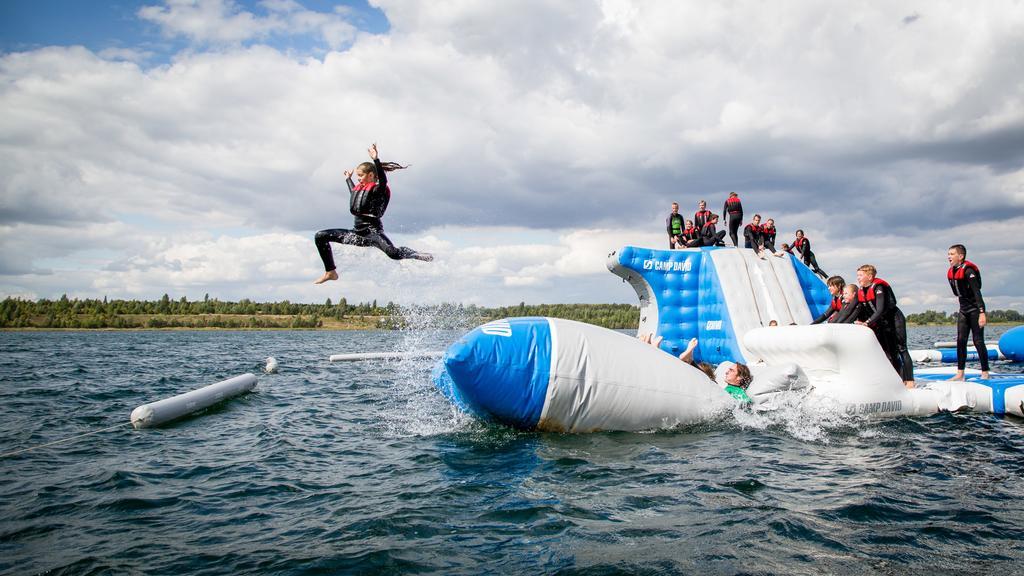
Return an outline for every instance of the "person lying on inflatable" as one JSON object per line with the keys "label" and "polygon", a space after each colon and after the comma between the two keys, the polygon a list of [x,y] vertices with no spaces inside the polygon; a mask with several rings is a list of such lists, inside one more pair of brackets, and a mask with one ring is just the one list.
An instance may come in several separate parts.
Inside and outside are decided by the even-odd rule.
{"label": "person lying on inflatable", "polygon": [[[750,404],[753,400],[745,393],[752,380],[750,369],[744,363],[723,362],[716,368],[706,363],[696,364],[693,359],[693,353],[699,343],[695,337],[688,342],[687,348],[679,355],[679,359],[700,369],[712,380],[723,386],[724,390],[736,399],[745,404]],[[638,335],[640,340],[657,348],[664,337],[651,334]]]}

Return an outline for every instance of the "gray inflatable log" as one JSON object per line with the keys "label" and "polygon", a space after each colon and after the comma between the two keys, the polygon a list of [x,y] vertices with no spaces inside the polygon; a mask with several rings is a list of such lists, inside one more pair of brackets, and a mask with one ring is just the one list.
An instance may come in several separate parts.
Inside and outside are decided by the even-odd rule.
{"label": "gray inflatable log", "polygon": [[206,408],[222,401],[250,391],[257,383],[256,375],[247,373],[172,397],[139,406],[133,410],[130,416],[131,423],[135,429],[157,426]]}

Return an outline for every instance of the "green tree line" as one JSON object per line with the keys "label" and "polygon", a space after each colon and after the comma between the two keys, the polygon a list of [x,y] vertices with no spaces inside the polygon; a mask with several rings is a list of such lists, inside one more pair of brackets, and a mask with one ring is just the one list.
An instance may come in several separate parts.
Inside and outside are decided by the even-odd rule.
{"label": "green tree line", "polygon": [[[915,314],[910,314],[906,316],[907,322],[913,324],[955,324],[956,320],[956,313],[947,313],[939,311],[928,310],[924,312]],[[998,323],[1024,323],[1024,314],[1014,310],[991,310],[986,312],[987,322]]]}
{"label": "green tree line", "polygon": [[521,302],[518,306],[491,308],[458,304],[402,307],[392,302],[380,307],[376,301],[351,304],[344,298],[335,303],[328,298],[323,304],[302,304],[287,301],[264,303],[243,299],[237,302],[206,298],[190,302],[184,297],[175,300],[166,294],[158,300],[88,299],[69,298],[29,300],[7,298],[0,302],[0,328],[69,328],[73,329],[130,328],[322,328],[325,320],[333,322],[354,318],[373,319],[372,326],[392,329],[409,327],[460,328],[503,317],[524,316],[545,316],[577,320],[610,328],[630,328],[638,325],[639,307],[625,304],[575,304],[527,305]]}

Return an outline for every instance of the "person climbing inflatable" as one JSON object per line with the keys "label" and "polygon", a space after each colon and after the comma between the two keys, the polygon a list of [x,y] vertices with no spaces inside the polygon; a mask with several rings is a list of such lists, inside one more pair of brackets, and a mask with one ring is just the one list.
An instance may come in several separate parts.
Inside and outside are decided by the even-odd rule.
{"label": "person climbing inflatable", "polygon": [[[344,171],[350,195],[350,211],[354,218],[353,230],[339,229],[327,229],[318,231],[315,235],[315,243],[326,272],[313,283],[319,284],[338,279],[330,242],[365,247],[376,247],[394,260],[415,259],[428,262],[433,260],[433,256],[407,247],[396,247],[384,233],[381,220],[389,204],[390,194],[386,173],[407,167],[394,162],[383,163],[379,160],[376,142],[367,149],[372,162],[363,162],[352,171]],[[353,184],[352,174],[359,180],[358,184]]]}

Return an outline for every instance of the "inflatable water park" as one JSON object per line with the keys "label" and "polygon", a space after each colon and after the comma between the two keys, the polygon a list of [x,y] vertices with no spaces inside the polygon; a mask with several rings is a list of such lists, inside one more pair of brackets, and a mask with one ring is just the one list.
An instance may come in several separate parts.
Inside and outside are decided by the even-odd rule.
{"label": "inflatable water park", "polygon": [[[831,297],[823,281],[792,255],[760,257],[751,249],[715,247],[663,250],[627,246],[608,254],[607,269],[630,285],[639,299],[640,315],[637,333],[660,337],[658,348],[624,333],[574,321],[542,317],[501,319],[479,326],[451,345],[433,369],[432,378],[438,389],[460,409],[482,419],[522,429],[559,432],[632,431],[663,429],[713,420],[737,408],[737,401],[719,382],[677,357],[695,337],[694,361],[718,365],[716,376],[731,363],[746,363],[754,377],[746,390],[752,410],[771,410],[795,401],[804,409],[868,418],[932,415],[943,411],[969,411],[1024,416],[1024,374],[992,374],[984,381],[977,370],[969,370],[965,381],[949,381],[955,370],[941,366],[915,369],[916,388],[907,389],[868,327],[850,324],[811,324],[812,320],[828,308]],[[991,357],[1024,362],[1024,325],[1006,332]],[[948,347],[913,352],[918,361],[947,362],[957,357]]]}

